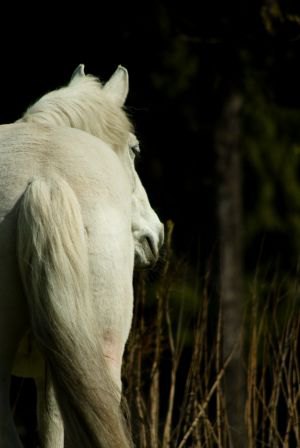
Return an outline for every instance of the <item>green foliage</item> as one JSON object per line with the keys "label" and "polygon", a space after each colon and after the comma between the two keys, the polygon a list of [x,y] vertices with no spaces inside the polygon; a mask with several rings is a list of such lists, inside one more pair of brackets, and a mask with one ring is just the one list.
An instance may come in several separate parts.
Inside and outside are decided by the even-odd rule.
{"label": "green foliage", "polygon": [[156,89],[164,91],[165,94],[171,98],[174,98],[179,94],[189,91],[191,80],[193,80],[197,74],[198,68],[198,57],[191,51],[189,43],[181,36],[176,36],[176,38],[170,40],[164,55],[162,62],[162,68],[164,76],[157,72],[153,73],[152,77],[154,86]]}
{"label": "green foliage", "polygon": [[276,245],[278,244],[278,252],[286,252],[281,254],[281,260],[287,266],[296,266],[300,251],[300,110],[287,109],[274,104],[268,96],[262,81],[259,77],[254,78],[247,77],[245,83],[245,101],[242,140],[242,146],[244,154],[245,168],[244,190],[245,196],[244,216],[245,220],[245,249],[250,248],[254,241],[260,241],[268,235],[270,245],[274,247],[270,254],[276,254]]}

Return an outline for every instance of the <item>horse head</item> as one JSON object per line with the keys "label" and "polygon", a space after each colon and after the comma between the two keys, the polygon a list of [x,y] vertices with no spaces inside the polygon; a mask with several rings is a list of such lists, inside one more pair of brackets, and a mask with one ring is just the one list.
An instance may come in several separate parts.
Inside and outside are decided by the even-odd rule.
{"label": "horse head", "polygon": [[144,188],[136,171],[134,162],[135,154],[138,150],[138,142],[133,132],[133,127],[123,108],[128,94],[129,79],[127,69],[120,65],[104,85],[96,78],[85,74],[84,65],[80,64],[74,72],[68,86],[49,93],[45,95],[28,109],[20,121],[42,123],[69,126],[85,131],[99,138],[108,144],[118,156],[128,175],[132,188],[132,208],[131,212],[132,220],[132,232],[135,250],[135,266],[144,267],[152,264],[158,259],[159,251],[164,239],[164,228],[157,215],[151,206]]}
{"label": "horse head", "polygon": [[[164,228],[156,213],[151,206],[146,192],[135,168],[135,155],[140,152],[139,143],[135,135],[130,132],[128,138],[128,143],[124,149],[122,160],[131,176],[132,188],[132,232],[134,241],[135,253],[135,267],[145,267],[154,264],[158,258],[160,249],[164,240]],[[103,88],[113,101],[121,107],[123,107],[127,97],[129,81],[127,70],[120,65],[115,72]]]}

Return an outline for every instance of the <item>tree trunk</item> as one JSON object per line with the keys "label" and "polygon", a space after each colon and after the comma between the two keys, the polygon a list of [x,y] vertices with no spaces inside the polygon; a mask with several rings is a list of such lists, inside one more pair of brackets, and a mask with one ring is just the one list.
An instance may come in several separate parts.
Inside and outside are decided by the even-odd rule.
{"label": "tree trunk", "polygon": [[220,248],[220,303],[222,314],[222,325],[223,359],[232,356],[231,360],[226,370],[223,383],[227,416],[230,429],[231,447],[236,448],[247,447],[247,441],[244,417],[245,411],[245,376],[242,351],[243,347],[242,326],[243,319],[242,304],[242,266],[241,243],[242,214],[241,195],[241,185],[240,136],[240,114],[242,102],[241,94],[233,90],[228,96],[216,130],[215,141],[217,160],[218,186],[218,213]]}

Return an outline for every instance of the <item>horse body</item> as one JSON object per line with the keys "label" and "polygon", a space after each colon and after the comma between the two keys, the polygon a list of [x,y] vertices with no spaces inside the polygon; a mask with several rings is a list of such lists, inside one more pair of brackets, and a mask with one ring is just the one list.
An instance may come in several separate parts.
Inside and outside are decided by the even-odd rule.
{"label": "horse body", "polygon": [[[97,447],[130,446],[130,438],[122,428],[122,418],[117,410],[121,385],[121,367],[124,348],[130,330],[133,306],[132,273],[137,258],[143,265],[155,260],[163,238],[162,226],[151,208],[144,190],[135,171],[130,150],[131,126],[121,108],[128,92],[127,71],[120,67],[104,87],[84,77],[82,66],[72,79],[70,86],[47,95],[29,109],[22,119],[16,123],[0,127],[0,371],[1,378],[0,399],[0,445],[4,448],[20,447],[8,408],[9,378],[10,372],[23,376],[36,377],[39,395],[39,425],[44,437],[44,448],[62,448],[64,444],[63,426],[71,446]],[[70,380],[73,368],[75,383]],[[51,379],[46,374],[49,367]],[[115,414],[110,422],[110,412]],[[76,394],[71,391],[78,387]]]}
{"label": "horse body", "polygon": [[[1,161],[6,173],[10,174],[1,178],[0,187],[3,196],[0,220],[11,234],[8,238],[7,232],[1,232],[1,237],[6,240],[7,254],[4,259],[6,264],[10,253],[16,254],[15,240],[17,213],[12,213],[29,182],[38,176],[46,179],[59,175],[65,179],[74,191],[81,207],[89,244],[90,265],[95,312],[99,320],[99,326],[103,333],[102,338],[109,344],[109,334],[120,335],[115,339],[126,341],[131,323],[132,307],[132,287],[130,277],[133,267],[132,251],[128,251],[128,247],[133,246],[131,227],[131,185],[118,157],[104,142],[79,130],[70,128],[54,128],[31,124],[15,124],[4,126],[0,133]],[[9,136],[13,136],[14,140],[8,151],[1,143],[8,140]],[[118,363],[122,356],[122,348],[116,347]],[[18,272],[16,255],[15,254],[14,266],[9,272]],[[21,360],[15,359],[15,373],[18,373],[18,364]],[[22,291],[19,277],[14,283]],[[14,313],[12,317],[14,322],[18,313]],[[12,294],[12,300],[20,295]],[[22,297],[21,301],[24,305],[27,301]],[[29,328],[28,315],[25,323]],[[23,364],[26,360],[24,347]],[[9,215],[8,227],[5,219]],[[7,318],[8,313],[4,311],[3,315]],[[112,172],[115,180],[111,182]],[[20,145],[23,150],[20,155]],[[11,302],[5,299],[5,303]]]}

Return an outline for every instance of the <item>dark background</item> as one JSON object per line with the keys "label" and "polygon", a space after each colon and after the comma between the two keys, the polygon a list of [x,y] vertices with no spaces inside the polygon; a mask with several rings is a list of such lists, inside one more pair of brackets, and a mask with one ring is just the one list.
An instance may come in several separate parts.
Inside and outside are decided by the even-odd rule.
{"label": "dark background", "polygon": [[[244,122],[243,136],[257,138],[257,153],[263,136],[263,130],[259,136],[255,127],[264,125],[261,118],[253,124],[256,106],[252,100],[259,91],[265,103],[265,115],[278,127],[272,114],[273,107],[298,112],[300,104],[299,72],[300,30],[298,11],[294,2],[265,1],[196,2],[176,2],[158,1],[123,4],[75,5],[38,6],[28,13],[28,5],[14,8],[2,15],[1,84],[1,98],[0,119],[2,123],[10,122],[20,117],[26,107],[44,93],[67,83],[75,66],[84,62],[87,72],[107,80],[119,63],[128,68],[130,77],[130,91],[127,103],[129,112],[133,119],[143,152],[138,168],[151,200],[163,220],[171,218],[175,223],[174,244],[180,254],[203,263],[217,242],[216,213],[216,189],[218,182],[215,172],[214,136],[216,124],[228,92],[233,85],[241,92],[250,123]],[[270,249],[273,257],[274,240],[266,241],[273,231],[281,250],[294,244],[290,239],[290,230],[279,225],[269,230],[263,224],[248,237],[247,219],[248,213],[256,214],[255,204],[259,197],[258,175],[247,159],[247,141],[242,141],[245,209],[245,253],[254,268],[262,238],[265,242],[266,258]],[[291,147],[299,137],[295,125],[289,142]],[[291,132],[287,125],[279,134]],[[270,141],[269,153],[273,151]]]}
{"label": "dark background", "polygon": [[[228,94],[233,88],[239,92],[243,100],[241,120],[241,142],[243,189],[243,237],[245,272],[251,278],[258,262],[292,276],[296,273],[300,247],[300,21],[300,8],[295,1],[211,1],[201,2],[175,2],[159,1],[119,4],[40,4],[28,12],[28,5],[14,5],[1,15],[0,123],[8,123],[18,119],[28,106],[46,92],[66,84],[77,65],[84,62],[86,72],[107,80],[120,63],[129,70],[130,84],[127,109],[135,124],[142,151],[137,167],[152,203],[163,221],[170,218],[175,222],[174,247],[176,257],[184,258],[192,271],[196,267],[204,272],[208,259],[218,243],[218,227],[216,215],[218,178],[216,173],[215,130]],[[29,386],[23,400],[28,403],[32,392]],[[24,418],[28,414],[24,405]]]}

